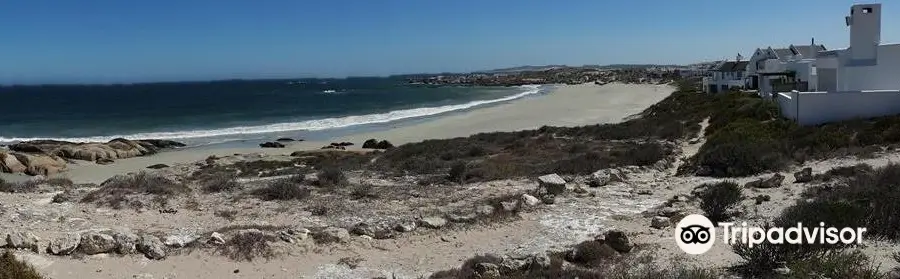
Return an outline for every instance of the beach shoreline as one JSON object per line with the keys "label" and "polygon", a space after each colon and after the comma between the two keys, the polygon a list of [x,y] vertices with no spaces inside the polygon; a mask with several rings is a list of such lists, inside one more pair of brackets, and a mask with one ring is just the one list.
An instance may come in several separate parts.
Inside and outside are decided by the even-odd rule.
{"label": "beach shoreline", "polygon": [[287,143],[285,148],[234,147],[220,148],[189,148],[168,151],[149,156],[123,159],[109,165],[98,165],[87,161],[70,165],[69,170],[61,174],[78,183],[99,183],[114,175],[143,170],[148,166],[156,164],[176,165],[199,161],[211,156],[226,156],[236,154],[286,155],[300,150],[316,150],[332,142],[354,142],[351,150],[360,148],[363,142],[368,139],[388,140],[396,145],[432,139],[463,137],[479,133],[512,131],[534,129],[544,126],[576,126],[618,122],[627,117],[639,112],[669,95],[676,89],[668,85],[627,84],[614,83],[601,86],[590,84],[556,86],[551,92],[504,103],[441,116],[414,124],[398,126],[382,130],[340,136],[329,141],[304,141]]}
{"label": "beach shoreline", "polygon": [[[549,92],[503,103],[440,116],[410,124],[391,127],[386,129],[339,136],[329,141],[302,141],[285,143],[285,148],[234,147],[191,147],[166,151],[154,155],[122,159],[108,165],[99,165],[91,162],[79,161],[69,165],[67,170],[57,175],[67,177],[77,183],[100,183],[114,175],[145,170],[147,166],[158,164],[175,165],[196,162],[211,156],[227,156],[237,154],[287,155],[295,151],[308,150],[317,150],[331,142],[351,142],[355,144],[348,150],[358,150],[366,139],[387,140],[396,145],[432,139],[441,139],[467,136],[479,133],[516,131],[538,128],[542,126],[577,126],[618,122],[643,110],[674,92],[675,87],[668,85],[629,84],[612,83],[604,85],[589,84],[556,86]],[[26,176],[4,174],[4,178],[13,181],[27,179]]]}

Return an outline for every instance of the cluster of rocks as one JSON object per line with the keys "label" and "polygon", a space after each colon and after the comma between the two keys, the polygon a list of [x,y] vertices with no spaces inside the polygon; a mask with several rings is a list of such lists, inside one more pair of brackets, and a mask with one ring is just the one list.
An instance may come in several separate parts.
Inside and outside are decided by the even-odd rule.
{"label": "cluster of rocks", "polygon": [[690,197],[683,195],[675,195],[662,205],[653,209],[644,212],[643,214],[645,218],[650,218],[650,227],[657,229],[666,229],[673,225],[673,220],[678,220],[685,216],[690,207]]}
{"label": "cluster of rocks", "polygon": [[329,149],[346,150],[346,147],[354,145],[353,143],[349,142],[333,142],[328,145],[322,147],[321,149]]}
{"label": "cluster of rocks", "polygon": [[99,164],[111,164],[117,159],[129,158],[154,154],[164,149],[186,146],[182,143],[166,140],[132,140],[117,138],[105,143],[79,143],[49,140],[40,140],[17,143],[7,146],[8,150],[0,150],[0,171],[10,173],[24,173],[30,175],[51,175],[66,170],[67,160],[81,160],[95,162]]}
{"label": "cluster of rocks", "polygon": [[759,188],[764,189],[781,187],[785,177],[779,173],[775,173],[772,177],[768,178],[763,178],[753,181],[749,182],[744,185],[744,188]]}
{"label": "cluster of rocks", "polygon": [[386,140],[383,140],[379,141],[375,139],[368,139],[363,143],[362,148],[365,149],[387,149],[392,148],[395,146]]}
{"label": "cluster of rocks", "polygon": [[263,142],[265,143],[261,143],[258,145],[262,148],[284,148],[285,146],[285,145],[279,142]]}
{"label": "cluster of rocks", "polygon": [[[161,240],[155,236],[148,234],[138,235],[128,231],[91,231],[82,233],[68,233],[62,236],[52,239],[46,243],[44,251],[52,255],[70,255],[76,253],[91,255],[108,253],[127,254],[133,254],[140,253],[151,259],[158,260],[166,258],[166,247]],[[31,232],[12,232],[0,235],[4,236],[0,241],[0,248],[25,249],[37,253],[41,253],[41,239]]]}
{"label": "cluster of rocks", "polygon": [[812,168],[808,167],[806,167],[801,170],[795,173],[794,172],[795,183],[804,183],[811,182],[814,178],[812,174]]}

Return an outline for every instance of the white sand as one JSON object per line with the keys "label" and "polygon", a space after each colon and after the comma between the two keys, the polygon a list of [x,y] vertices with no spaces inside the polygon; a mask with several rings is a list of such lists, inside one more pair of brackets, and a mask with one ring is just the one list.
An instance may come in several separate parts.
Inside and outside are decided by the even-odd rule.
{"label": "white sand", "polygon": [[[545,125],[560,126],[573,126],[617,122],[628,116],[638,113],[669,95],[676,88],[666,85],[643,85],[614,83],[601,86],[591,84],[575,85],[562,85],[552,92],[503,104],[437,118],[433,120],[382,131],[353,135],[332,140],[353,142],[359,145],[368,138],[385,139],[395,144],[400,144],[428,139],[460,137],[483,132],[524,130],[537,128]],[[150,165],[157,164],[171,164],[199,161],[211,155],[224,155],[253,153],[288,154],[297,150],[317,149],[328,143],[322,142],[298,142],[281,149],[243,148],[225,148],[210,150],[190,149],[163,153],[151,156],[120,160],[110,165],[98,165],[91,163],[70,166],[70,170],[64,174],[77,182],[84,183],[90,182],[98,183],[116,174],[139,171]]]}

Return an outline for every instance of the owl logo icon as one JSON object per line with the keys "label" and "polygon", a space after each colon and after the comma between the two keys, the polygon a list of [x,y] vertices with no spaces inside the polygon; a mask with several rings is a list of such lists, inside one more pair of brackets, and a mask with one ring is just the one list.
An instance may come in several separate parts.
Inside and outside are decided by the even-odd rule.
{"label": "owl logo icon", "polygon": [[674,238],[678,246],[685,252],[689,254],[696,255],[703,254],[711,249],[715,241],[715,227],[709,219],[702,215],[696,214],[685,216],[675,227],[675,233]]}

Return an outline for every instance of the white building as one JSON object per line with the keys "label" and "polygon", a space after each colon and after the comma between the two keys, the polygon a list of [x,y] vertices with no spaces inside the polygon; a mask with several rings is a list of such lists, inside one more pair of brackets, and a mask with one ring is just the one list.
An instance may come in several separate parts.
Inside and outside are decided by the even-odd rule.
{"label": "white building", "polygon": [[850,15],[845,17],[845,22],[850,30],[850,43],[849,48],[819,52],[810,71],[815,77],[815,86],[810,86],[811,90],[803,92],[797,90],[777,94],[777,100],[785,117],[792,119],[803,125],[811,125],[857,118],[867,118],[890,115],[900,114],[900,44],[880,44],[882,5],[878,4],[860,4],[851,6]]}
{"label": "white building", "polygon": [[716,93],[725,92],[731,89],[743,89],[745,86],[745,80],[748,61],[741,61],[742,57],[738,55],[735,61],[723,61],[710,70],[712,75],[703,79],[703,90],[707,93]]}
{"label": "white building", "polygon": [[749,61],[747,72],[747,89],[758,90],[763,96],[770,96],[776,92],[783,91],[798,90],[802,91],[815,90],[817,82],[815,63],[818,52],[826,50],[824,45],[816,45],[813,39],[809,45],[800,46],[792,45],[786,48],[774,49],[770,47],[756,49]]}

